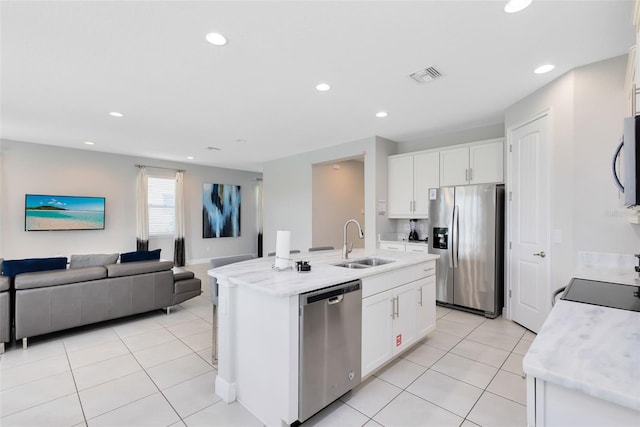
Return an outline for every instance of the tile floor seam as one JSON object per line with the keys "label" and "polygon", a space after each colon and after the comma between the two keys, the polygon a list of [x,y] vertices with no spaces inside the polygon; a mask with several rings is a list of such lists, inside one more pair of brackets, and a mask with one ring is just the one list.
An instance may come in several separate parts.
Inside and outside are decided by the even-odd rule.
{"label": "tile floor seam", "polygon": [[[481,361],[473,359],[464,355],[461,355],[450,351],[446,354],[450,353],[455,356],[464,358],[468,360],[482,364],[482,365],[497,369],[501,369],[500,368],[493,365],[490,365]],[[505,357],[505,359],[500,366],[501,366],[505,363],[506,359]],[[511,353],[506,357],[508,358]],[[483,343],[479,343],[477,344],[481,344]],[[487,344],[482,344],[485,345]]]}
{"label": "tile floor seam", "polygon": [[75,394],[79,404],[82,415],[85,425],[87,425],[87,419],[82,401],[80,398],[78,386],[75,377],[67,349],[67,347],[63,339],[62,344],[62,345],[65,351],[65,355],[67,359],[67,363],[69,364],[70,371],[74,385],[75,389]]}
{"label": "tile floor seam", "polygon": [[[77,395],[77,393],[76,392],[72,392],[67,394],[59,396],[54,398],[37,404],[32,406],[27,407],[18,411],[10,413],[5,415],[0,416],[0,420],[26,411],[31,410],[40,406],[43,405],[50,403],[59,399],[65,398],[72,395]],[[2,425],[1,422],[0,425]]]}
{"label": "tile floor seam", "polygon": [[[438,404],[420,396],[406,389],[403,391],[413,396],[431,404],[452,414],[458,417],[465,419],[465,417],[458,414]],[[474,404],[475,406],[475,401]]]}

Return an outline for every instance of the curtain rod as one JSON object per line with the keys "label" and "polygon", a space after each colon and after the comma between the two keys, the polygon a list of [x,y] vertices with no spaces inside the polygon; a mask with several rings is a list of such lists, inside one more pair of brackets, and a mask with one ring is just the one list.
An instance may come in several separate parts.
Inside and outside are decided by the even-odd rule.
{"label": "curtain rod", "polygon": [[185,172],[185,170],[183,169],[179,169],[164,167],[153,166],[138,164],[133,165],[138,168],[146,167],[147,168],[161,169],[170,170],[178,172]]}

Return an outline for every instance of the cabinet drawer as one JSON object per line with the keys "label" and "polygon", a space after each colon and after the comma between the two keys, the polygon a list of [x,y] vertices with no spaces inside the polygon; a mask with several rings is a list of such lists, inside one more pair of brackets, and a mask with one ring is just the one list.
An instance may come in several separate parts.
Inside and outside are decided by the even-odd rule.
{"label": "cabinet drawer", "polygon": [[406,244],[406,252],[423,253],[428,253],[428,246],[425,244]]}
{"label": "cabinet drawer", "polygon": [[413,281],[429,276],[434,275],[436,270],[435,261],[430,261],[391,271],[377,275],[362,278],[362,296],[363,298],[383,292]]}
{"label": "cabinet drawer", "polygon": [[380,249],[385,250],[391,250],[396,251],[405,252],[405,245],[400,243],[393,243],[381,242],[380,245]]}

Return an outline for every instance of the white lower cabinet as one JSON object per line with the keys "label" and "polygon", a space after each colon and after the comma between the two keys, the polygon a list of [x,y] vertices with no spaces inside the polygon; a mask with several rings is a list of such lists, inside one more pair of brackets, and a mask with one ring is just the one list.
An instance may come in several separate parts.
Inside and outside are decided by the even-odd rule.
{"label": "white lower cabinet", "polygon": [[431,303],[436,299],[436,276],[434,275],[421,280],[417,284],[417,337],[423,337],[434,330],[435,330],[436,320],[436,314],[435,303]]}
{"label": "white lower cabinet", "polygon": [[[393,283],[393,275],[384,276],[387,281],[387,289],[364,298],[362,302],[362,377],[366,376],[389,361],[424,337],[435,328],[435,261],[422,264],[415,272],[409,283]],[[367,277],[363,281],[363,290],[367,285]],[[374,284],[376,289],[380,289],[379,281]],[[372,276],[373,281],[379,280]]]}
{"label": "white lower cabinet", "polygon": [[532,427],[555,426],[575,426],[588,427],[611,426],[621,427],[625,426],[636,427],[640,424],[640,411],[619,405],[587,394],[580,391],[571,389],[527,375],[527,426]]}

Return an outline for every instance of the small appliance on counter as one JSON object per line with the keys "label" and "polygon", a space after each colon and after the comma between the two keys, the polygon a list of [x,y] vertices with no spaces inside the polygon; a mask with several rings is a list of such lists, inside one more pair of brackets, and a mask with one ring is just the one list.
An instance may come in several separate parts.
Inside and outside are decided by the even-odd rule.
{"label": "small appliance on counter", "polygon": [[420,240],[418,234],[416,230],[416,226],[417,220],[415,219],[411,219],[410,222],[410,230],[408,238],[409,241],[416,241]]}

